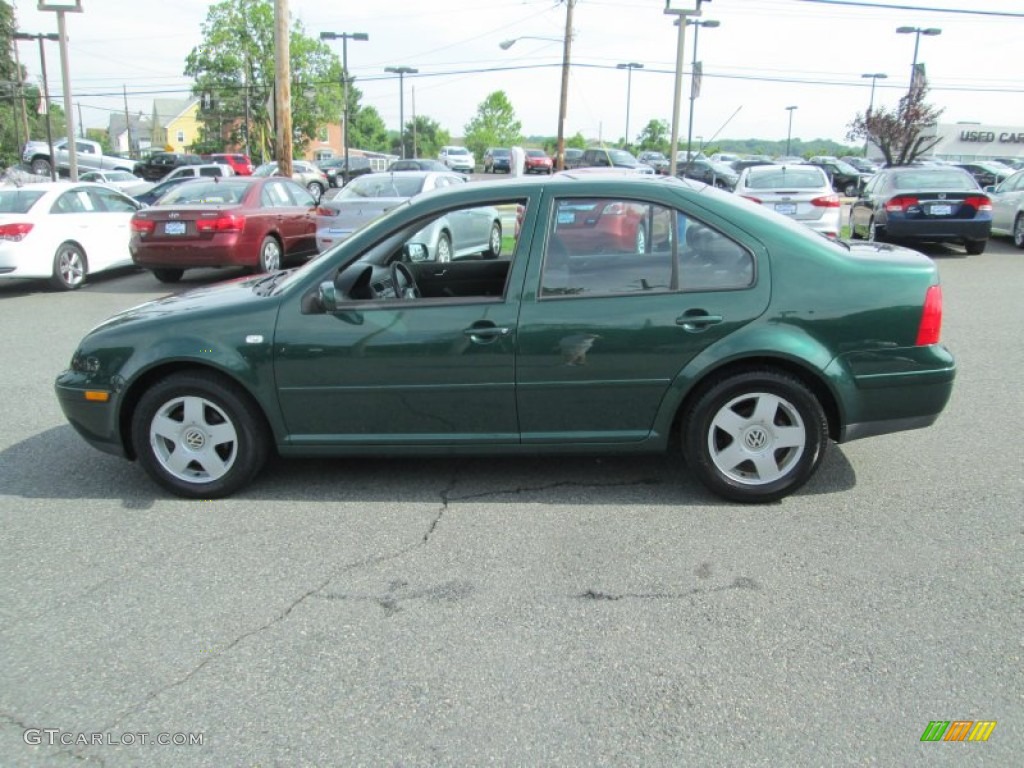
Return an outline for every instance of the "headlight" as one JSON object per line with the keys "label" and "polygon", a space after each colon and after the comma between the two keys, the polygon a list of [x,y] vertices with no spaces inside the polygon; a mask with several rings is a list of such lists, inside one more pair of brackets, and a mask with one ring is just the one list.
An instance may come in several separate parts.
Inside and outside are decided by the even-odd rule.
{"label": "headlight", "polygon": [[97,357],[89,356],[85,356],[76,352],[71,361],[71,369],[83,373],[95,373],[99,371],[100,367],[100,362]]}

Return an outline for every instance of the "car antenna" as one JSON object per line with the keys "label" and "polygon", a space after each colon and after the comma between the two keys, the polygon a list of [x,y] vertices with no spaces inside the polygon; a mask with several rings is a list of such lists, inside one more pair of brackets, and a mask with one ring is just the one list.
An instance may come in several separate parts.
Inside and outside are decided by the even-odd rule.
{"label": "car antenna", "polygon": [[[742,108],[741,104],[724,123],[719,128],[712,136],[709,140],[701,145],[702,147],[713,143],[717,137],[739,112]],[[694,158],[688,157],[687,162],[682,171],[686,171],[691,165]]]}

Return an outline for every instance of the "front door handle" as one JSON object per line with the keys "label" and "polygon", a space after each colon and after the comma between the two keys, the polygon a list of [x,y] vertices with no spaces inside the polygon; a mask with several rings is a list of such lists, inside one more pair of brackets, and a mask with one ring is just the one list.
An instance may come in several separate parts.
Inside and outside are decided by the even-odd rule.
{"label": "front door handle", "polygon": [[488,325],[478,325],[464,329],[463,334],[478,343],[486,343],[491,342],[498,338],[509,335],[513,331],[511,327]]}
{"label": "front door handle", "polygon": [[710,326],[722,323],[724,321],[724,317],[720,315],[712,315],[703,310],[691,310],[676,318],[676,324],[682,326],[684,330],[692,332],[700,332],[705,330]]}

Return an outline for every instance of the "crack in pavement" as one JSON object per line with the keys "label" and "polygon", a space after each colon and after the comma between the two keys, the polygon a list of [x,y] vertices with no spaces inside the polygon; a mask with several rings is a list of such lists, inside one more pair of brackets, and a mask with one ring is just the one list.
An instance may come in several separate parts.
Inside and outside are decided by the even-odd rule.
{"label": "crack in pavement", "polygon": [[450,499],[450,495],[457,483],[459,471],[457,466],[452,473],[447,485],[440,492],[441,506],[433,520],[422,538],[422,543],[426,545],[435,531],[448,507]]}
{"label": "crack in pavement", "polygon": [[480,492],[463,496],[449,497],[444,504],[447,508],[447,502],[459,502],[484,498],[491,496],[512,495],[570,487],[577,488],[590,488],[599,489],[626,487],[634,487],[660,485],[662,481],[656,478],[642,478],[635,480],[610,482],[606,483],[573,481],[559,481],[547,484],[535,486],[523,486],[514,488]]}
{"label": "crack in pavement", "polygon": [[618,594],[608,593],[590,589],[573,597],[577,599],[600,601],[614,601],[634,599],[641,600],[674,599],[682,599],[724,591],[738,589],[754,591],[760,591],[762,587],[757,581],[749,577],[736,577],[730,584],[707,588],[703,587],[696,587],[690,590],[682,592],[660,592],[638,593],[630,592]]}

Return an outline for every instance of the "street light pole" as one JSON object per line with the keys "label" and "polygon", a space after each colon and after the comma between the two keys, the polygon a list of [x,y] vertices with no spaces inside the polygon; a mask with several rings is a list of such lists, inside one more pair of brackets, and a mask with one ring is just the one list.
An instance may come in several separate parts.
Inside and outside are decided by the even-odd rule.
{"label": "street light pole", "polygon": [[406,155],[406,151],[404,129],[404,74],[416,74],[420,70],[410,67],[402,66],[400,67],[386,67],[385,72],[398,74],[400,81],[400,125],[399,136],[401,148],[401,158],[405,159]]}
{"label": "street light pole", "polygon": [[787,106],[786,109],[789,113],[789,125],[787,135],[786,156],[789,157],[790,155],[791,139],[792,129],[793,111],[797,109],[797,106]]}
{"label": "street light pole", "polygon": [[57,13],[58,29],[58,37],[60,50],[64,109],[65,113],[67,146],[69,154],[69,174],[72,182],[78,182],[77,153],[75,147],[75,132],[73,103],[70,82],[70,71],[67,46],[67,37],[65,12],[82,12],[81,0],[65,0],[65,2],[52,2],[48,0],[39,0],[37,9],[41,11],[53,11]]}
{"label": "street light pole", "polygon": [[895,31],[899,34],[915,34],[915,41],[912,66],[910,84],[908,93],[912,94],[914,90],[917,77],[917,67],[919,47],[919,43],[921,35],[930,36],[937,36],[941,34],[942,30],[938,28],[925,28],[906,26],[901,26]]}
{"label": "street light pole", "polygon": [[697,96],[696,83],[698,63],[697,57],[698,37],[700,27],[715,28],[720,26],[720,22],[716,20],[697,21],[695,20],[686,20],[686,24],[694,26],[694,41],[693,60],[691,68],[691,88],[688,125],[687,142],[687,163],[692,158],[691,151],[693,125],[694,103]]}
{"label": "street light pole", "polygon": [[350,177],[349,158],[349,109],[348,86],[349,76],[347,64],[347,40],[367,41],[369,38],[367,33],[345,33],[321,32],[320,40],[330,40],[341,39],[343,44],[343,69],[342,74],[343,96],[343,143],[344,165],[342,186],[348,183]]}
{"label": "street light pole", "polygon": [[625,147],[628,149],[630,142],[629,135],[631,93],[631,76],[633,69],[645,67],[642,63],[632,62],[622,63],[616,65],[618,69],[627,69],[627,93],[626,106],[625,129]]}
{"label": "street light pole", "polygon": [[[873,109],[873,104],[876,82],[879,79],[887,79],[887,74],[883,73],[866,73],[861,75],[862,78],[871,78],[871,86],[869,104],[867,113],[867,117],[869,120]],[[865,138],[864,153],[866,158],[868,153],[869,143],[868,136],[866,134]]]}
{"label": "street light pole", "polygon": [[[53,144],[52,130],[49,107],[49,95],[47,71],[44,44],[44,40],[59,41],[59,37],[56,33],[40,34],[32,34],[17,32],[12,36],[16,40],[37,40],[39,45],[43,92],[43,101],[46,111],[46,130],[49,155],[50,175],[52,182],[57,180],[57,167]],[[74,150],[72,145],[70,149]]]}
{"label": "street light pole", "polygon": [[697,9],[679,9],[671,8],[671,0],[666,0],[665,14],[678,16],[677,22],[678,28],[677,53],[675,71],[675,82],[673,106],[673,117],[671,134],[669,175],[675,176],[677,169],[677,154],[679,134],[679,126],[682,95],[682,85],[686,16],[701,16],[700,4],[701,0],[697,0]]}

